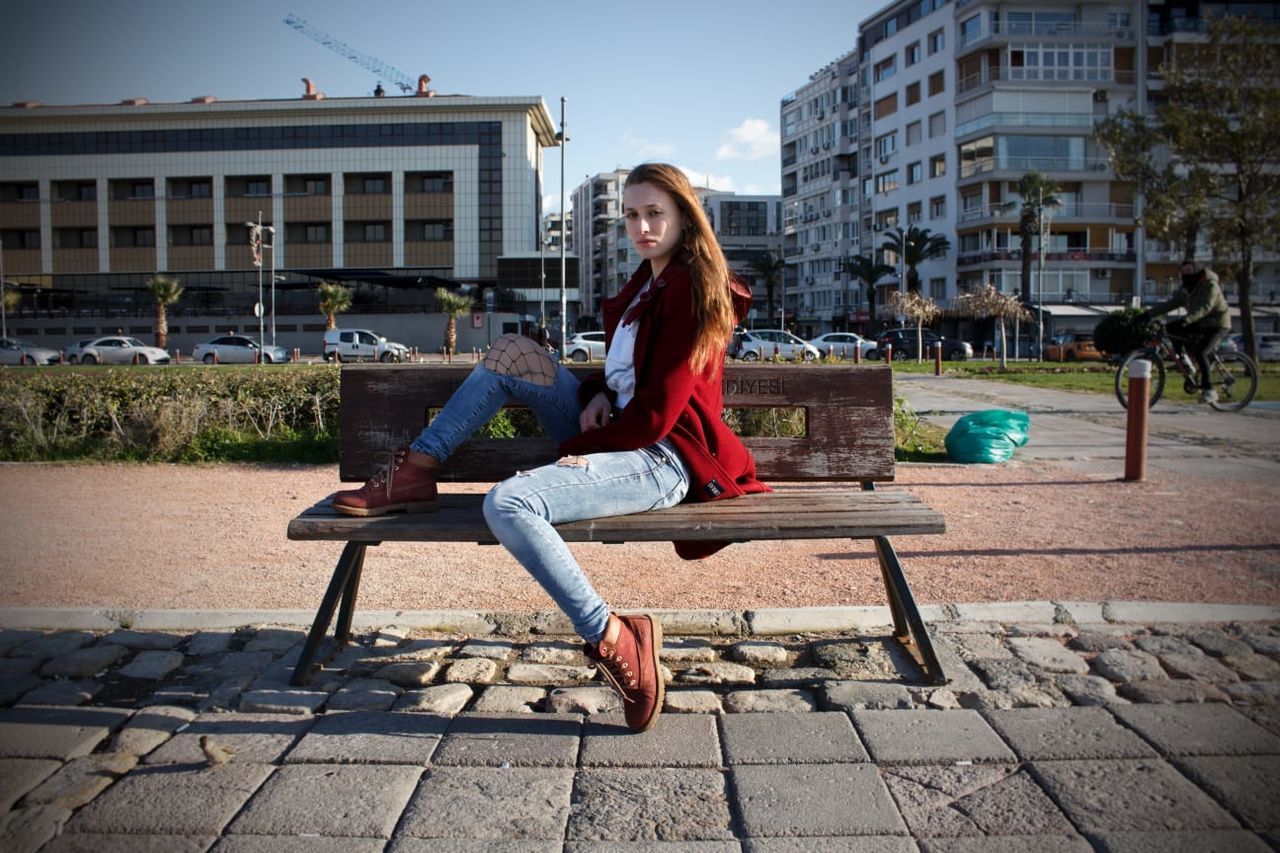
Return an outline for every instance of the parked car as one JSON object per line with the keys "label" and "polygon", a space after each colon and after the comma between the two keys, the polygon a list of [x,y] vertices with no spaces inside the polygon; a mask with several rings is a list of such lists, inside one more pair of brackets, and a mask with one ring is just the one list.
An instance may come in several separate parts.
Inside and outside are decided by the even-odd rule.
{"label": "parked car", "polygon": [[[913,327],[902,327],[881,332],[876,339],[875,357],[883,359],[886,346],[892,345],[894,358],[917,358],[917,329]],[[925,350],[925,357],[931,357],[938,342],[943,344],[943,359],[961,361],[974,357],[972,345],[965,341],[945,338],[928,329],[924,329],[922,333]]]}
{"label": "parked car", "polygon": [[147,345],[135,338],[123,336],[107,336],[95,339],[81,349],[76,358],[77,362],[84,365],[107,364],[169,364],[171,359],[168,352],[157,347]]}
{"label": "parked car", "polygon": [[868,358],[876,348],[876,343],[851,332],[831,332],[817,336],[808,342],[815,347],[824,355],[831,349],[837,357],[845,357],[852,358],[856,346],[863,358]]}
{"label": "parked car", "polygon": [[[1031,336],[1019,335],[1016,342],[1012,334],[1006,334],[1006,343],[1008,350],[1008,358],[1033,359],[1037,357],[1037,347],[1035,338]],[[995,340],[984,342],[984,352],[990,351],[992,358],[1000,358],[1000,340],[998,334]]]}
{"label": "parked car", "polygon": [[94,338],[84,338],[76,341],[64,348],[64,355],[68,363],[75,364],[78,362],[80,353],[94,341]]}
{"label": "parked car", "polygon": [[733,357],[748,361],[772,358],[776,352],[783,359],[811,361],[821,358],[821,354],[816,347],[785,330],[777,329],[742,329],[735,331],[729,353]]}
{"label": "parked car", "polygon": [[396,362],[404,361],[408,355],[408,348],[403,344],[389,341],[384,337],[366,329],[332,329],[324,333],[323,354],[324,360]]}
{"label": "parked car", "polygon": [[1280,361],[1280,334],[1274,333],[1263,333],[1256,335],[1257,353],[1257,361]]}
{"label": "parked car", "polygon": [[567,358],[575,362],[586,362],[590,360],[603,360],[606,354],[605,333],[601,331],[575,333],[577,334],[570,336],[565,351]]}
{"label": "parked car", "polygon": [[0,338],[0,364],[9,365],[37,365],[58,364],[60,360],[59,353],[55,350],[37,346],[22,340],[14,338]]}
{"label": "parked car", "polygon": [[1051,361],[1066,361],[1071,362],[1084,360],[1095,361],[1102,361],[1104,356],[1096,347],[1092,335],[1068,332],[1053,336],[1045,347],[1044,359]]}
{"label": "parked car", "polygon": [[[257,341],[242,335],[223,335],[205,343],[197,344],[193,352],[193,358],[206,364],[219,363],[256,363],[258,359],[259,346]],[[261,362],[266,364],[287,362],[291,355],[283,347],[267,345],[262,349]]]}
{"label": "parked car", "polygon": [[1218,346],[1219,352],[1243,352],[1245,348],[1243,334],[1239,333],[1234,333],[1224,337]]}

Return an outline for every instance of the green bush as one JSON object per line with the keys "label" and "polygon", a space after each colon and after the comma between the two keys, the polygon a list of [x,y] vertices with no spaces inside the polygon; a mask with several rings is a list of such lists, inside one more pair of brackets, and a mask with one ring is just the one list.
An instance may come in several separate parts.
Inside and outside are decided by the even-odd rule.
{"label": "green bush", "polygon": [[1158,333],[1159,321],[1144,318],[1144,313],[1141,309],[1127,308],[1117,311],[1113,311],[1097,323],[1094,333],[1095,344],[1099,350],[1109,355],[1122,355],[1144,346]]}

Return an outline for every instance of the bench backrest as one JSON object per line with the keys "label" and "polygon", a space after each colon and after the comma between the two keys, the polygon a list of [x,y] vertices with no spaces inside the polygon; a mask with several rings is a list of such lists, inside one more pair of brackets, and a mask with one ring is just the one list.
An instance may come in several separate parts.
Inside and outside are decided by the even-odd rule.
{"label": "bench backrest", "polygon": [[[806,435],[793,438],[743,438],[756,460],[760,478],[765,481],[889,481],[894,477],[894,450],[892,372],[888,366],[748,364],[726,363],[723,379],[725,408],[762,408],[795,407],[805,410]],[[430,409],[439,409],[465,378],[474,365],[369,365],[343,365],[341,377],[340,422],[340,477],[345,481],[364,481],[377,468],[376,453],[401,447],[416,437],[428,420]],[[462,445],[442,470],[441,480],[464,482],[496,482],[519,471],[556,459],[555,447],[548,438],[473,439]],[[582,375],[600,369],[596,367],[571,368]]]}

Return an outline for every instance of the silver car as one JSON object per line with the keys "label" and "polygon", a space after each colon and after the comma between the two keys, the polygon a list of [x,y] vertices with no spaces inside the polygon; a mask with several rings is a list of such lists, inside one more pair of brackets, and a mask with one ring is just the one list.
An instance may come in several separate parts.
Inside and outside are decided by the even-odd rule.
{"label": "silver car", "polygon": [[14,338],[0,338],[0,364],[9,365],[40,365],[57,364],[61,361],[58,351],[36,345]]}
{"label": "silver car", "polygon": [[[193,358],[207,364],[258,363],[259,342],[242,335],[223,335],[205,343],[197,344],[193,352]],[[291,355],[285,348],[268,344],[262,349],[261,362],[267,364],[288,362]]]}
{"label": "silver car", "polygon": [[575,362],[584,362],[604,359],[606,354],[605,332],[583,332],[572,335],[569,339],[565,351],[568,358]]}
{"label": "silver car", "polygon": [[830,332],[818,336],[808,342],[825,355],[829,348],[837,357],[852,358],[855,350],[859,351],[862,358],[868,358],[876,348],[876,343],[851,332]]}
{"label": "silver car", "polygon": [[123,336],[107,336],[95,339],[82,349],[77,356],[73,356],[74,361],[85,365],[108,364],[114,365],[135,364],[170,364],[170,355],[165,350],[147,345],[135,338]]}
{"label": "silver car", "polygon": [[754,329],[741,331],[736,357],[748,361],[772,358],[776,354],[784,359],[811,361],[819,359],[821,355],[817,348],[786,330],[776,329]]}

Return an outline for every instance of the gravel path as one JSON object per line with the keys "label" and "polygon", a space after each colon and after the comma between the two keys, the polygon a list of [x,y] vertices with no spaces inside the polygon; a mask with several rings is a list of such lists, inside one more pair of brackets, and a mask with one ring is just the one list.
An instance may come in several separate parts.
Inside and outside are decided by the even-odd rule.
{"label": "gravel path", "polygon": [[[1280,483],[1229,483],[1163,473],[1139,484],[1083,475],[1050,463],[1014,461],[1002,466],[900,466],[895,488],[908,488],[947,517],[947,534],[894,540],[921,603],[1048,599],[1093,601],[1111,599],[1280,604],[1280,534],[1273,523]],[[335,466],[306,467],[0,464],[0,607],[39,606],[123,608],[315,608],[341,548],[337,543],[291,542],[284,537],[287,523],[297,512],[339,487]],[[884,592],[869,542],[740,543],[703,562],[683,563],[666,544],[573,546],[603,596],[616,607],[755,607],[883,604]],[[502,548],[388,543],[370,551],[361,592],[361,608],[543,610],[553,605]],[[824,486],[796,485],[789,488],[823,490]]]}

